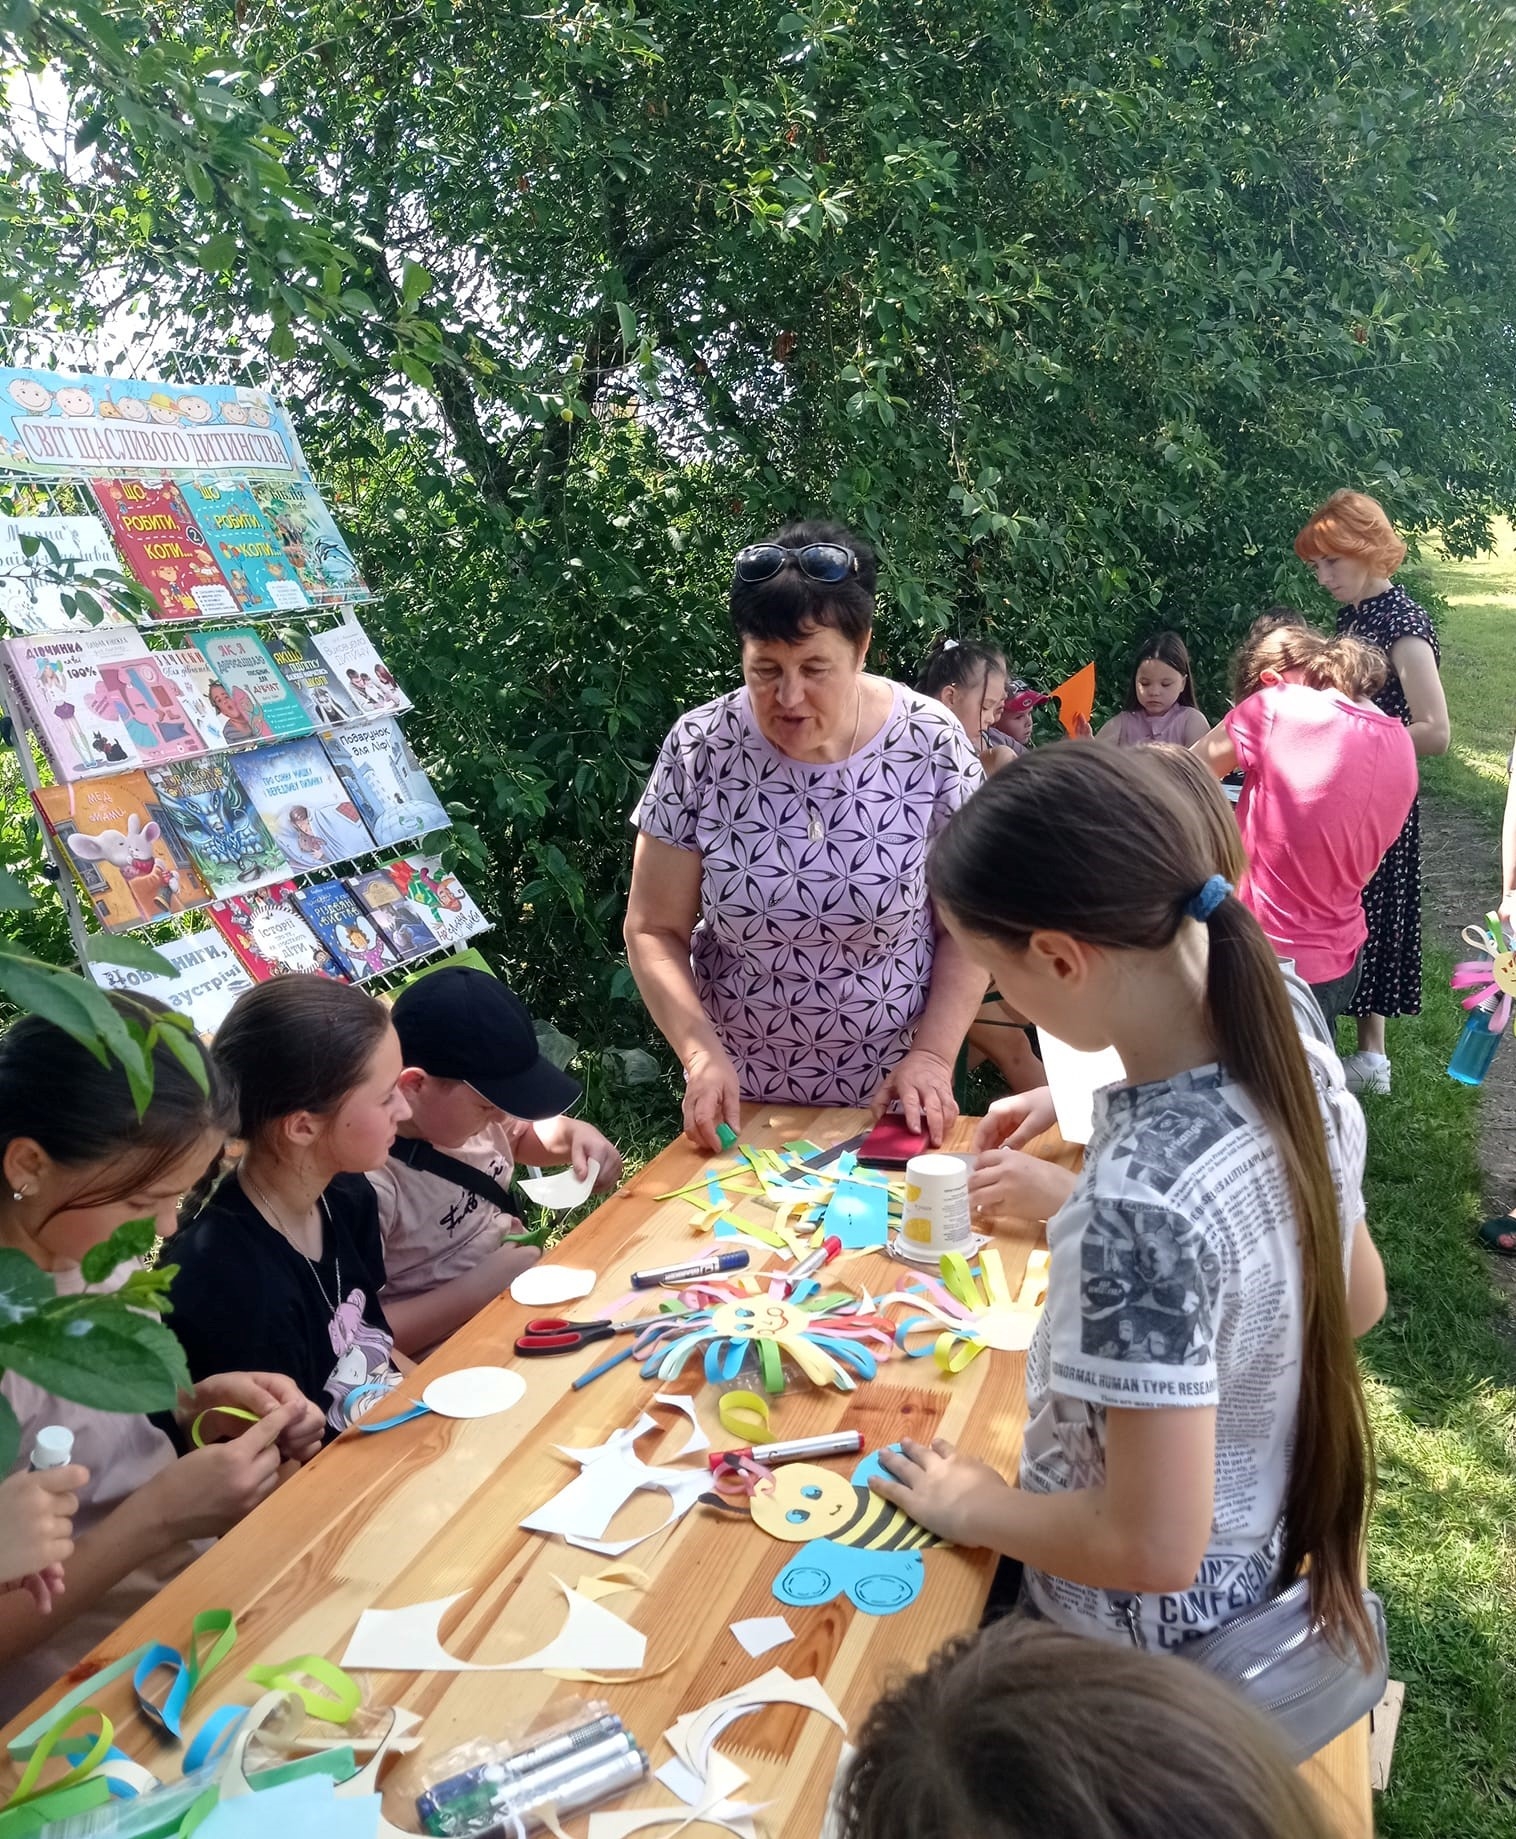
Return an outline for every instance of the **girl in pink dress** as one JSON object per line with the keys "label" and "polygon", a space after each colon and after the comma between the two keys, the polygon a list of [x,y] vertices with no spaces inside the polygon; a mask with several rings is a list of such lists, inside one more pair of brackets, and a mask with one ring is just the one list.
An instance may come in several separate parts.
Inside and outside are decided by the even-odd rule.
{"label": "girl in pink dress", "polygon": [[1123,710],[1100,727],[1096,738],[1122,747],[1162,742],[1189,747],[1205,736],[1210,725],[1195,704],[1190,656],[1182,638],[1170,630],[1150,637],[1139,646]]}

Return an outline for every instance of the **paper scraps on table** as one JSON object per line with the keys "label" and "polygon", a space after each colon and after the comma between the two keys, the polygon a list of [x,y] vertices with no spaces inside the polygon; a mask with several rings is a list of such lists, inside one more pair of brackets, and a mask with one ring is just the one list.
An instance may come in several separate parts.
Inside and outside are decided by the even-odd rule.
{"label": "paper scraps on table", "polygon": [[525,1394],[526,1384],[520,1373],[510,1368],[483,1366],[456,1370],[433,1379],[422,1393],[421,1400],[395,1415],[372,1421],[366,1418],[356,1419],[353,1428],[363,1434],[376,1434],[430,1413],[455,1419],[471,1419],[492,1416],[514,1406]]}
{"label": "paper scraps on table", "polygon": [[677,1451],[671,1453],[669,1460],[676,1460],[702,1452],[709,1448],[709,1438],[701,1426],[695,1401],[686,1395],[659,1392],[653,1395],[653,1401],[680,1412],[688,1418],[691,1428],[690,1435]]}
{"label": "paper scraps on table", "polygon": [[1059,719],[1067,734],[1072,737],[1077,734],[1080,716],[1086,723],[1092,719],[1096,686],[1095,664],[1093,660],[1049,692],[1059,703]]}
{"label": "paper scraps on table", "polygon": [[1092,1133],[1094,1096],[1099,1089],[1125,1081],[1126,1073],[1120,1055],[1114,1047],[1092,1053],[1078,1050],[1040,1029],[1038,1038],[1059,1131],[1066,1143],[1086,1145]]}
{"label": "paper scraps on table", "polygon": [[731,1632],[748,1654],[756,1659],[777,1646],[788,1643],[795,1638],[794,1632],[783,1615],[745,1619],[730,1624]]}
{"label": "paper scraps on table", "polygon": [[601,1165],[598,1160],[589,1160],[585,1178],[576,1177],[571,1168],[562,1169],[551,1175],[521,1180],[520,1189],[534,1204],[553,1210],[567,1210],[579,1206],[591,1193],[599,1176]]}
{"label": "paper scraps on table", "polygon": [[393,1610],[372,1608],[363,1612],[345,1651],[342,1666],[390,1672],[545,1671],[594,1667],[622,1672],[640,1670],[646,1655],[646,1637],[596,1600],[555,1577],[567,1601],[567,1615],[561,1632],[544,1647],[515,1661],[486,1663],[456,1658],[441,1645],[440,1626],[447,1612],[466,1592]]}
{"label": "paper scraps on table", "polygon": [[[657,1427],[657,1419],[644,1412],[633,1426],[617,1430],[604,1444],[589,1448],[559,1447],[562,1454],[580,1465],[580,1474],[519,1524],[525,1530],[561,1536],[571,1545],[616,1557],[665,1529],[687,1512],[710,1483],[706,1468],[683,1470],[648,1466],[635,1454],[635,1442]],[[670,1497],[670,1513],[658,1527],[625,1539],[608,1541],[604,1535],[618,1512],[639,1490],[664,1490]]]}
{"label": "paper scraps on table", "polygon": [[597,1273],[591,1270],[549,1263],[541,1263],[532,1266],[519,1274],[510,1284],[510,1296],[519,1304],[534,1308],[554,1306],[579,1299],[589,1294],[597,1280]]}
{"label": "paper scraps on table", "polygon": [[847,1179],[837,1182],[820,1227],[824,1236],[836,1236],[845,1250],[859,1250],[885,1246],[889,1236],[889,1199],[886,1187]]}
{"label": "paper scraps on table", "polygon": [[728,1759],[713,1753],[709,1771],[704,1776],[693,1774],[679,1758],[657,1771],[657,1777],[686,1804],[679,1807],[601,1812],[589,1815],[588,1839],[622,1839],[647,1827],[674,1826],[676,1833],[691,1825],[722,1825],[738,1839],[757,1839],[753,1818],[768,1803],[748,1804],[734,1802],[730,1797],[747,1782],[747,1774]]}
{"label": "paper scraps on table", "polygon": [[777,1703],[801,1706],[828,1718],[846,1735],[848,1724],[816,1677],[797,1679],[778,1666],[756,1679],[677,1719],[663,1734],[671,1749],[695,1774],[704,1780],[711,1774],[714,1744],[732,1722]]}

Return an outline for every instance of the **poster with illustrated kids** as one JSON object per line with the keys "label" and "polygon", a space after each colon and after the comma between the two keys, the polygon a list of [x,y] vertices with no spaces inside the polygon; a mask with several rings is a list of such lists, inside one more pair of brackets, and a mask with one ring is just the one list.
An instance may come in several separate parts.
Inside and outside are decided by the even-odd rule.
{"label": "poster with illustrated kids", "polygon": [[132,574],[151,595],[160,620],[205,619],[237,614],[239,609],[225,576],[192,517],[179,488],[168,481],[154,485],[138,480],[95,478],[90,487]]}
{"label": "poster with illustrated kids", "polygon": [[224,385],[190,386],[171,381],[0,367],[0,471],[52,477],[131,476],[155,478],[223,473],[240,476],[305,474],[306,469],[297,439],[283,411],[264,391]]}
{"label": "poster with illustrated kids", "polygon": [[40,788],[31,794],[39,813],[72,866],[88,905],[105,928],[115,930],[154,922],[209,900],[209,892],[187,856],[145,773],[138,770],[97,782]]}
{"label": "poster with illustrated kids", "polygon": [[274,529],[246,486],[220,480],[186,481],[179,487],[203,537],[217,559],[239,607],[246,614],[261,615],[308,608],[311,603]]}

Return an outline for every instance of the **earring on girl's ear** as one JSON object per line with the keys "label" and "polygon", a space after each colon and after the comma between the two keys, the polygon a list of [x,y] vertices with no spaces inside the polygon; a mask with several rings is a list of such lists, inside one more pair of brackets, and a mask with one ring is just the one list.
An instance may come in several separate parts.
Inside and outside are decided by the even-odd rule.
{"label": "earring on girl's ear", "polygon": [[20,1202],[26,1198],[26,1191],[23,1187],[19,1189],[13,1189],[12,1194],[13,1201]]}

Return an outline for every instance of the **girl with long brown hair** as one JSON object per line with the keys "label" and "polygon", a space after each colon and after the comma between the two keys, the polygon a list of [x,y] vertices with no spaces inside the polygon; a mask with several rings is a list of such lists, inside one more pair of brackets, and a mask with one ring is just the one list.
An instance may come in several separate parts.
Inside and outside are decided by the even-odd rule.
{"label": "girl with long brown hair", "polygon": [[1215,865],[1215,837],[1199,807],[1144,750],[1053,749],[1029,757],[993,780],[950,822],[929,860],[929,881],[947,927],[1022,1013],[1078,1049],[1117,1048],[1129,1081],[1097,1096],[1095,1126],[1078,1186],[1047,1226],[1051,1260],[1047,1305],[1027,1358],[1028,1417],[1019,1487],[946,1442],[904,1445],[878,1490],[951,1541],[988,1546],[1023,1562],[1029,1609],[1092,1636],[1164,1651],[1221,1626],[1309,1566],[1313,1603],[1335,1641],[1372,1651],[1358,1580],[1372,1469],[1367,1419],[1353,1351],[1346,1264],[1376,1259],[1362,1219],[1362,1134],[1328,1133],[1274,951]]}

